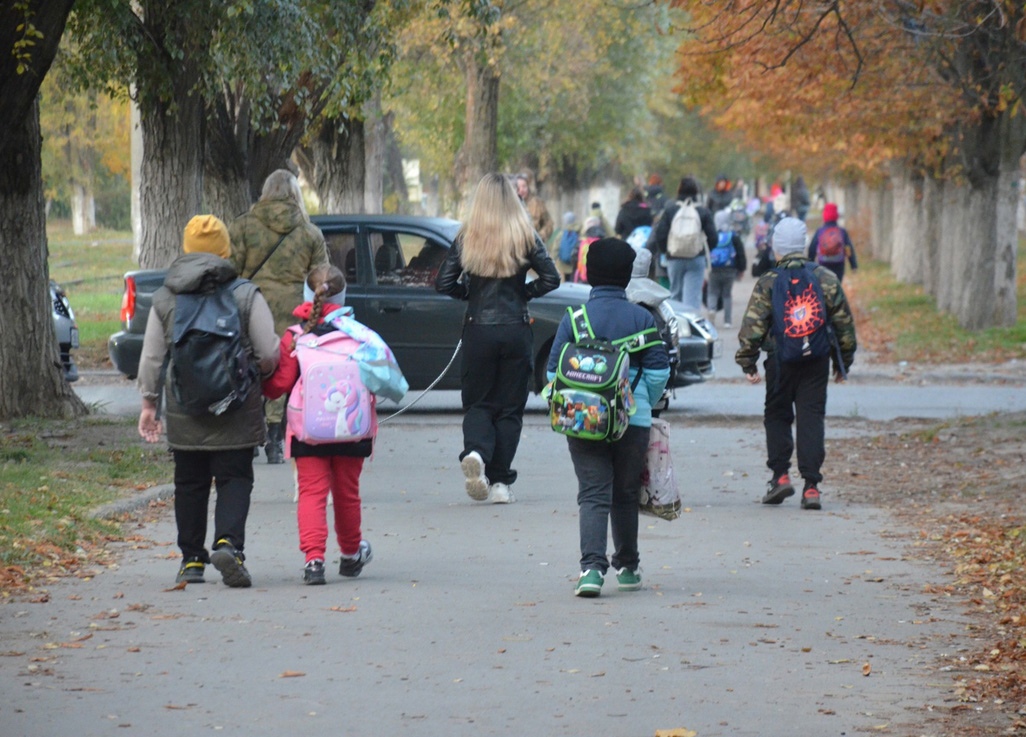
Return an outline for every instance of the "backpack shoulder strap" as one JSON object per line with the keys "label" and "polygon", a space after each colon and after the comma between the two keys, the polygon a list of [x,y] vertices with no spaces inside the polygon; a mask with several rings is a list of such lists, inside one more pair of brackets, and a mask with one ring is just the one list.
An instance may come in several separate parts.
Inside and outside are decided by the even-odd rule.
{"label": "backpack shoulder strap", "polygon": [[594,334],[590,325],[585,304],[575,309],[568,306],[567,310],[570,315],[575,342],[582,340],[583,337],[594,338]]}
{"label": "backpack shoulder strap", "polygon": [[654,345],[663,343],[658,334],[658,328],[654,326],[628,336],[612,341],[614,345],[624,348],[627,352],[632,353],[639,352],[648,348]]}
{"label": "backpack shoulder strap", "polygon": [[239,310],[242,343],[247,352],[252,354],[253,350],[249,332],[249,320],[253,303],[259,288],[249,280],[241,278],[237,278],[228,285],[234,297]]}

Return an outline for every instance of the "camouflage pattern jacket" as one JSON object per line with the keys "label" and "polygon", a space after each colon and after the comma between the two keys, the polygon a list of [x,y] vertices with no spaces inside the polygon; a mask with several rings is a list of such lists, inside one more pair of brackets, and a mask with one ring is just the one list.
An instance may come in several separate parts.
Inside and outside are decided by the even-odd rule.
{"label": "camouflage pattern jacket", "polygon": [[[739,331],[740,346],[735,356],[735,361],[746,374],[756,373],[760,351],[765,350],[770,357],[774,351],[772,303],[772,290],[778,268],[798,268],[807,260],[801,253],[792,253],[777,262],[777,266],[761,275],[755,285]],[[857,346],[855,327],[850,308],[840,282],[834,273],[827,268],[817,265],[814,272],[820,283],[828,316],[833,326],[840,349],[845,371],[851,366]],[[837,370],[835,355],[833,361]]]}
{"label": "camouflage pattern jacket", "polygon": [[281,239],[280,244],[252,281],[258,285],[268,304],[274,317],[276,333],[281,336],[294,321],[292,310],[304,301],[303,286],[308,272],[315,266],[329,263],[325,242],[322,232],[306,218],[298,206],[292,200],[260,200],[245,214],[233,221],[229,227],[232,249],[231,260],[241,277],[250,278],[259,265]]}

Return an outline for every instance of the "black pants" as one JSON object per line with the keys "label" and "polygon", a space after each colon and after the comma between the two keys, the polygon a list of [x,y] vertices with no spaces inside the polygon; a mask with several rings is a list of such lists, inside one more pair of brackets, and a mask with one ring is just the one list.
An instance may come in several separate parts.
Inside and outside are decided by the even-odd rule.
{"label": "black pants", "polygon": [[788,472],[796,442],[792,438],[792,424],[796,424],[797,458],[799,473],[807,484],[820,484],[822,477],[820,470],[825,457],[824,440],[824,424],[828,382],[830,374],[830,357],[799,363],[778,363],[772,355],[764,363],[766,382],[766,395],[764,411],[764,425],[766,433],[768,458],[767,465],[775,476]]}
{"label": "black pants", "polygon": [[208,505],[212,480],[216,485],[214,542],[223,538],[228,540],[241,553],[245,543],[245,527],[254,480],[252,448],[229,450],[205,451],[174,450],[175,514],[178,531],[178,544],[184,558],[197,557],[209,563],[208,551],[205,546],[208,514]]}
{"label": "black pants", "polygon": [[463,333],[461,393],[465,414],[463,422],[464,448],[459,459],[476,450],[485,462],[485,473],[491,483],[513,484],[518,474],[511,467],[519,443],[532,372],[533,333],[528,323],[497,325],[466,325]]}

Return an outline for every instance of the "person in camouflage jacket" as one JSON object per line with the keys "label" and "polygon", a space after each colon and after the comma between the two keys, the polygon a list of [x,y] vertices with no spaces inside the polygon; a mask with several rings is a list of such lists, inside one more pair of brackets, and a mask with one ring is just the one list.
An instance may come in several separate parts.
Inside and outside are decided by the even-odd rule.
{"label": "person in camouflage jacket", "polygon": [[[242,278],[251,279],[260,289],[271,309],[277,334],[282,335],[294,321],[292,309],[303,301],[303,285],[307,275],[314,267],[328,265],[328,259],[325,239],[319,228],[311,223],[305,209],[298,181],[291,172],[279,168],[265,179],[260,200],[246,213],[235,219],[229,227],[231,242],[231,261]],[[266,402],[265,413],[268,429],[268,441],[265,446],[268,463],[284,463],[283,434],[284,399]]]}
{"label": "person in camouflage jacket", "polygon": [[[765,351],[766,393],[764,419],[767,443],[767,465],[772,473],[768,491],[762,499],[764,504],[779,504],[795,493],[789,477],[791,456],[797,444],[798,469],[805,483],[801,504],[802,509],[821,509],[820,484],[823,478],[820,470],[825,457],[824,429],[827,389],[832,362],[836,382],[843,382],[854,359],[857,343],[853,317],[840,282],[830,270],[820,266],[815,267],[814,273],[820,284],[829,321],[833,327],[838,350],[831,356],[795,363],[783,363],[776,360],[773,334],[773,306],[772,291],[778,269],[801,267],[807,260],[804,256],[807,230],[803,221],[789,217],[780,221],[774,229],[771,246],[777,261],[776,267],[761,276],[754,287],[739,333],[740,347],[734,357],[750,384],[761,382],[757,363],[761,351]],[[792,438],[792,424],[796,424],[796,439]]]}

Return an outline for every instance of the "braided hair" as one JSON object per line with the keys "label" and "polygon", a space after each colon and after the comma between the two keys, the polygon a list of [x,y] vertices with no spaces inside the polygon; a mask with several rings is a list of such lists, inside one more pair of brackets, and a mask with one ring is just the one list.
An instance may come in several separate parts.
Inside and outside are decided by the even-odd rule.
{"label": "braided hair", "polygon": [[296,339],[311,332],[319,322],[325,305],[329,298],[342,292],[346,287],[346,281],[343,272],[336,267],[329,265],[316,266],[309,273],[306,280],[306,285],[315,293],[309,317],[302,324],[302,331],[300,336],[293,335],[293,342],[292,349],[295,350]]}

